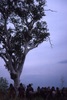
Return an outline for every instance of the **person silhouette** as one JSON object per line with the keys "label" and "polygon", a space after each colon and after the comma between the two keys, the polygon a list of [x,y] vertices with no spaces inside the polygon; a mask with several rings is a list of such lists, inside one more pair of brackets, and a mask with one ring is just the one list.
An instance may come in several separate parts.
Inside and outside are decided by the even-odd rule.
{"label": "person silhouette", "polygon": [[14,88],[13,84],[10,84],[8,91],[9,98],[15,98],[16,94],[15,88]]}
{"label": "person silhouette", "polygon": [[18,89],[18,93],[19,91],[18,96],[20,98],[24,98],[25,94],[25,89],[22,83],[20,83],[20,85]]}
{"label": "person silhouette", "polygon": [[26,92],[26,96],[28,100],[31,100],[33,97],[34,90],[32,86],[32,84],[29,84],[27,87]]}

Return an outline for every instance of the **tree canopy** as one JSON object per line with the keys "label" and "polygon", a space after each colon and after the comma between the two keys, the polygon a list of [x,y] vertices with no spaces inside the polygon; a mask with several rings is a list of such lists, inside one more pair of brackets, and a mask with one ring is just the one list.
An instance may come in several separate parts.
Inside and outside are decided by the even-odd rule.
{"label": "tree canopy", "polygon": [[5,65],[9,72],[10,72],[12,80],[16,78],[15,73],[21,73],[22,66],[24,62],[25,57],[28,52],[34,48],[35,48],[41,43],[44,41],[46,41],[47,37],[51,34],[48,33],[47,25],[46,21],[42,21],[42,17],[45,16],[45,11],[44,7],[46,2],[45,0],[0,0],[0,57],[5,61]]}

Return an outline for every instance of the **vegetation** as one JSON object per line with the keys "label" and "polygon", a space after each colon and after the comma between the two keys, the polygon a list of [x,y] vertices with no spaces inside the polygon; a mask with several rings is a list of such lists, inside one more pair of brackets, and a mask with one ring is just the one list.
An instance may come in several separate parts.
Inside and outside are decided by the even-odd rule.
{"label": "vegetation", "polygon": [[8,86],[8,82],[6,78],[0,77],[0,91],[6,92],[5,91],[7,90]]}
{"label": "vegetation", "polygon": [[11,77],[14,81],[14,86],[17,88],[19,85],[20,81],[20,77],[23,67],[23,66],[25,59],[26,56],[29,51],[35,48],[40,44],[47,39],[49,35],[47,27],[47,25],[46,21],[42,21],[42,17],[45,16],[45,11],[44,9],[46,1],[44,0],[0,0],[0,57],[4,60],[5,64],[5,66],[9,72]]}

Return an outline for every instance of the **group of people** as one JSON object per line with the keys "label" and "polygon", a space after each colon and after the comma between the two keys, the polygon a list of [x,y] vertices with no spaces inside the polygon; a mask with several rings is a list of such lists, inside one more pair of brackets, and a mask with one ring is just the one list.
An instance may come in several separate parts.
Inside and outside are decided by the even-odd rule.
{"label": "group of people", "polygon": [[[34,90],[32,86],[30,85],[32,84],[27,85],[27,86],[26,90],[22,83],[21,82],[19,87],[18,88],[18,92],[17,90],[18,93],[17,94],[18,98],[24,99],[22,98],[28,98],[30,100],[31,97],[32,99],[32,93],[34,93]],[[13,85],[14,84],[10,84],[10,85],[8,89],[8,93],[7,93],[9,98],[15,98],[16,96],[16,91]]]}
{"label": "group of people", "polygon": [[17,92],[19,93],[16,93],[16,90],[13,85],[14,84],[10,84],[10,85],[7,92],[9,98],[15,98],[16,96],[16,94],[19,98],[23,98],[25,94],[25,89],[22,83],[21,82],[19,88],[18,86],[18,91]]}
{"label": "group of people", "polygon": [[[27,85],[26,89],[21,82],[20,85],[18,88],[18,96],[17,94],[18,98],[24,99],[22,98],[28,98],[25,100],[38,100],[34,98],[42,98],[44,100],[67,100],[67,89],[66,88],[62,88],[61,91],[57,86],[56,90],[55,87],[49,88],[51,87],[43,87],[41,88],[38,86],[36,91],[35,92],[32,86],[32,84]],[[16,92],[14,87],[11,83],[10,86],[8,90],[9,96],[9,98],[15,98]]]}

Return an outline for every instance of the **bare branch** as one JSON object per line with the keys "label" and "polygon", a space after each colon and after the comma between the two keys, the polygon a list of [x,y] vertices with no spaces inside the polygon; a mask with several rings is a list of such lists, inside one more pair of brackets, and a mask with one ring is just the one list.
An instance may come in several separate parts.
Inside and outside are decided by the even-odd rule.
{"label": "bare branch", "polygon": [[57,11],[50,9],[45,9],[45,11],[57,12]]}
{"label": "bare branch", "polygon": [[48,37],[49,42],[51,46],[52,49],[53,45],[51,42],[50,37]]}

